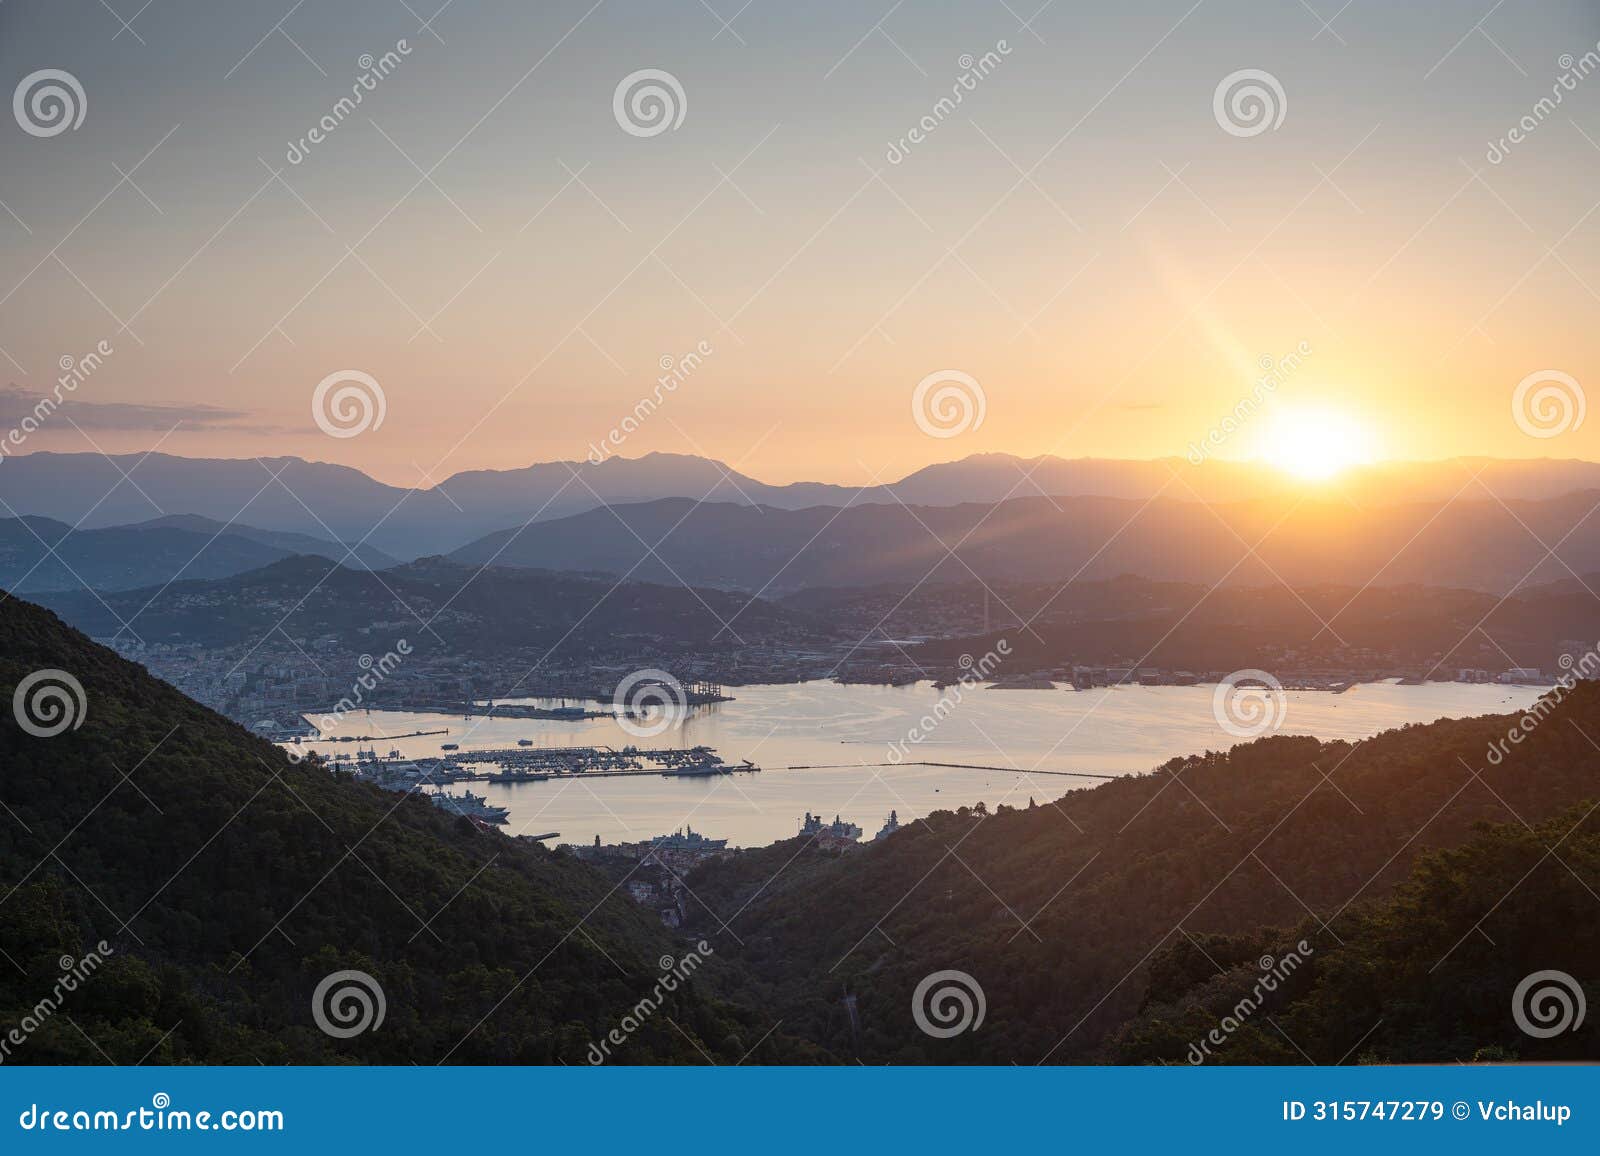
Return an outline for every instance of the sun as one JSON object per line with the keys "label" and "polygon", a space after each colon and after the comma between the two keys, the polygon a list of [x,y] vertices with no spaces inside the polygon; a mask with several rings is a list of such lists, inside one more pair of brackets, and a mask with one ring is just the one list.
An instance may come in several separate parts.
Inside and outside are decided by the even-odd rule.
{"label": "sun", "polygon": [[1262,440],[1262,457],[1283,471],[1308,481],[1326,481],[1352,467],[1372,460],[1373,440],[1369,430],[1347,413],[1326,407],[1282,409],[1272,417]]}

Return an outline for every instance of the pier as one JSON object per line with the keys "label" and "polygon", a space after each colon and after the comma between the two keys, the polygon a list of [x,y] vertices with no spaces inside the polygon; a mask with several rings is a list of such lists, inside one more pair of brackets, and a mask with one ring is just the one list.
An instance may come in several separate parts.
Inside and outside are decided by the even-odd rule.
{"label": "pier", "polygon": [[749,761],[737,764],[725,764],[711,747],[644,749],[628,746],[620,750],[607,746],[582,747],[511,748],[456,752],[450,760],[459,764],[492,764],[500,769],[492,773],[452,775],[452,782],[533,782],[566,777],[616,777],[644,775],[671,777],[699,777],[761,770]]}

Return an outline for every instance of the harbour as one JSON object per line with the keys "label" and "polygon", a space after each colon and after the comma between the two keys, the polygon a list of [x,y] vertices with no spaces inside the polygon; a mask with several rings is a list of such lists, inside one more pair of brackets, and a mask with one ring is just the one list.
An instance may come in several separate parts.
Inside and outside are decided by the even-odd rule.
{"label": "harbour", "polygon": [[[570,721],[372,711],[344,717],[332,736],[448,730],[448,735],[378,740],[377,750],[439,766],[428,790],[480,792],[510,813],[502,829],[511,835],[558,829],[575,842],[630,843],[688,823],[737,847],[759,846],[792,836],[802,813],[884,816],[894,809],[904,824],[936,811],[978,804],[1024,806],[1122,775],[1144,773],[1175,755],[1227,748],[1240,741],[1221,730],[1212,711],[1212,687],[1122,686],[1075,692],[973,688],[937,728],[896,755],[894,749],[938,707],[942,693],[927,683],[892,687],[816,682],[740,686],[735,700],[690,709],[676,725],[642,741],[613,715]],[[1538,688],[1446,683],[1408,686],[1387,682],[1357,686],[1343,693],[1287,690],[1278,733],[1355,740],[1406,723],[1523,710],[1538,697]],[[663,762],[632,768],[598,766],[579,751],[621,752],[630,745],[678,758],[704,747],[735,773],[667,776]],[[346,758],[335,765],[352,769],[349,744],[301,739],[286,749]],[[566,758],[575,758],[591,770],[562,774]],[[604,714],[605,703],[571,704]],[[747,759],[761,773],[737,773]]]}

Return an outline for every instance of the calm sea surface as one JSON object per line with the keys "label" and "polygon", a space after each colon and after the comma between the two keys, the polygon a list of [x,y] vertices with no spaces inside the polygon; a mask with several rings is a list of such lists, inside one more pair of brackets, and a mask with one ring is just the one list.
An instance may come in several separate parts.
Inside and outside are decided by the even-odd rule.
{"label": "calm sea surface", "polygon": [[[927,683],[893,688],[820,682],[734,687],[734,701],[693,710],[681,726],[646,740],[628,734],[613,719],[561,722],[378,711],[348,715],[333,734],[372,737],[380,755],[395,747],[408,757],[439,755],[442,742],[458,743],[462,750],[515,747],[522,738],[538,746],[713,747],[726,762],[754,761],[762,772],[701,779],[648,777],[572,779],[516,784],[471,784],[471,789],[510,809],[509,834],[560,831],[561,842],[634,841],[688,826],[738,846],[761,845],[796,834],[804,811],[853,820],[870,839],[893,808],[902,822],[960,805],[1041,802],[1098,781],[1041,773],[1067,771],[1117,776],[1145,772],[1175,755],[1226,748],[1237,741],[1220,728],[1212,713],[1213,687],[1119,687],[1086,691],[965,688],[953,711],[904,760],[983,765],[1004,771],[888,764],[889,753],[945,695]],[[1411,722],[1521,711],[1542,693],[1536,688],[1437,683],[1417,687],[1377,682],[1342,693],[1290,692],[1281,733],[1353,740]],[[312,750],[353,754],[357,743],[308,743]],[[390,740],[381,736],[448,728],[447,736]]]}

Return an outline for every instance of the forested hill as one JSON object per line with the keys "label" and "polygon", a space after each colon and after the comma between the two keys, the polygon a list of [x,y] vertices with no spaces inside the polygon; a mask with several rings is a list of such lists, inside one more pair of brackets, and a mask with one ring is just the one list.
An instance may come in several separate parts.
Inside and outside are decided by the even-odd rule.
{"label": "forested hill", "polygon": [[[706,909],[704,927],[731,926],[750,981],[733,996],[760,1000],[792,1030],[848,1062],[1024,1063],[1105,1061],[1185,1063],[1188,1045],[1220,1022],[1267,955],[1279,959],[1304,937],[1309,953],[1294,981],[1208,1061],[1471,1060],[1476,1054],[1600,1060],[1600,1031],[1593,1022],[1574,1034],[1541,1041],[1519,1032],[1511,1015],[1513,989],[1530,972],[1559,968],[1587,981],[1591,1004],[1600,996],[1600,818],[1600,686],[1581,685],[1518,745],[1504,742],[1517,717],[1488,717],[1405,727],[1356,745],[1280,736],[1168,763],[1152,775],[1123,779],[1037,805],[938,812],[859,852],[826,853],[799,839],[700,869],[687,882]],[[923,1033],[913,1017],[914,992],[926,976],[952,969],[970,974],[987,1001],[982,1027],[945,1039]],[[1497,740],[1510,752],[1495,764],[1486,753]],[[1462,848],[1421,860],[1427,848]],[[1473,835],[1481,822],[1508,826]],[[1415,863],[1417,877],[1395,898]]]}
{"label": "forested hill", "polygon": [[[588,867],[440,813],[423,799],[386,794],[301,765],[29,604],[9,597],[0,603],[0,1011],[0,1033],[19,1027],[27,1041],[7,1051],[7,1063],[584,1062],[589,1042],[601,1038],[656,985],[661,956],[682,956],[683,946]],[[617,1053],[622,1062],[705,1062],[706,1056],[737,1060],[773,1027],[772,1019],[738,1014],[708,999],[698,981],[680,986]],[[376,978],[387,1002],[382,1025],[350,1039],[334,1038],[318,1028],[312,1013],[313,991],[330,973],[354,969]],[[79,727],[45,738],[24,731],[11,704],[18,683],[41,670],[66,671],[83,686],[85,708]],[[101,939],[112,949],[104,964],[42,1016],[39,1001],[54,994],[64,961],[82,961]],[[785,1058],[784,1035],[773,1032],[751,1060]],[[48,724],[42,704],[30,718]]]}

